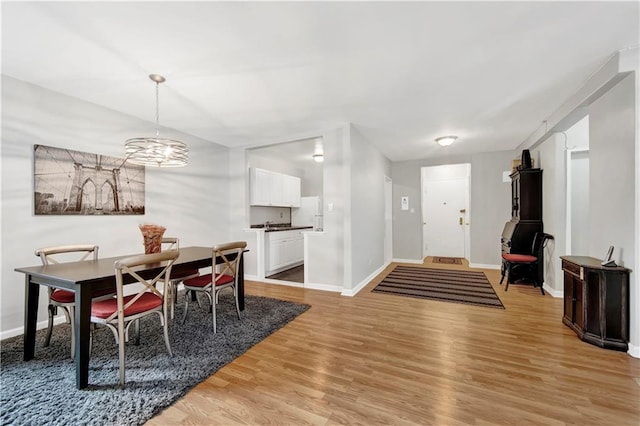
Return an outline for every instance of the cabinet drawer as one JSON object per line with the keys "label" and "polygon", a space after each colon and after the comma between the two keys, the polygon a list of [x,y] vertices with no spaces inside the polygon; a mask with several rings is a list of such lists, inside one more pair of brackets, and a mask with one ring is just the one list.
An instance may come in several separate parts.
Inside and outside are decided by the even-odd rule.
{"label": "cabinet drawer", "polygon": [[581,266],[575,264],[567,261],[563,259],[562,262],[562,268],[564,271],[582,279],[582,270]]}
{"label": "cabinet drawer", "polygon": [[278,231],[268,232],[267,234],[269,241],[287,240],[300,238],[301,240],[303,237],[300,230],[290,230],[288,231]]}

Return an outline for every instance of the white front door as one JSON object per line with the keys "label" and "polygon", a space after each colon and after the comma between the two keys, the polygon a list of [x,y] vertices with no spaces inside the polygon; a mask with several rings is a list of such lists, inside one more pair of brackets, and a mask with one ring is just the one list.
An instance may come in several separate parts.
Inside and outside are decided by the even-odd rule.
{"label": "white front door", "polygon": [[422,207],[423,219],[423,256],[457,257],[466,258],[466,235],[467,226],[469,177],[459,178],[436,180],[431,181],[427,180],[423,181]]}

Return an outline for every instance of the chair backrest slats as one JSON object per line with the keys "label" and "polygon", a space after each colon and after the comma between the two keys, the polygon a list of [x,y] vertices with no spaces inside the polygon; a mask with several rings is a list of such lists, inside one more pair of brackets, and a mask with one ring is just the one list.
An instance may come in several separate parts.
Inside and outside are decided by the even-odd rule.
{"label": "chair backrest slats", "polygon": [[162,250],[179,250],[179,239],[175,237],[163,237],[161,242],[162,246]]}
{"label": "chair backrest slats", "polygon": [[89,256],[93,255],[92,259],[97,261],[99,245],[82,244],[84,245],[73,245],[55,246],[42,248],[35,250],[35,255],[39,257],[44,265],[63,263],[73,261],[80,261],[87,260]]}
{"label": "chair backrest slats", "polygon": [[219,271],[215,279],[217,280],[221,279],[224,274],[233,276],[236,282],[238,277],[237,275],[239,262],[241,258],[241,255],[247,245],[245,241],[235,241],[237,242],[232,242],[215,245],[213,248],[213,262],[214,266],[218,257],[222,259],[222,263],[218,263]]}
{"label": "chair backrest slats", "polygon": [[[158,253],[133,256],[118,260],[114,264],[116,275],[116,287],[117,291],[118,307],[117,311],[107,318],[106,321],[111,321],[119,315],[124,316],[125,310],[146,293],[151,292],[164,299],[166,305],[166,299],[164,295],[169,284],[171,270],[173,265],[179,254],[179,250],[168,250]],[[139,291],[124,305],[124,276],[127,274],[136,280],[136,282],[142,285]],[[159,266],[162,262],[167,262],[159,273],[152,278],[146,279],[139,275],[137,271],[139,266],[150,266],[155,265]],[[157,289],[156,284],[161,281],[163,285],[162,293]]]}

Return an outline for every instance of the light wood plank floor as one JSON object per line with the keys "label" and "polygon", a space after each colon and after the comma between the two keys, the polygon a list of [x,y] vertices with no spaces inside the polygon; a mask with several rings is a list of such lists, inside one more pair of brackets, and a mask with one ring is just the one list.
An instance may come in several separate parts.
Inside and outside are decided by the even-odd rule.
{"label": "light wood plank floor", "polygon": [[[193,389],[183,398],[151,420],[148,425],[270,424],[315,425],[353,424],[432,425],[640,425],[640,361],[620,352],[602,349],[580,341],[572,331],[561,323],[563,300],[541,295],[538,289],[513,284],[506,293],[499,284],[499,271],[484,270],[506,308],[502,310],[372,293],[371,289],[394,267],[393,263],[354,298],[333,293],[247,281],[247,293],[311,304],[311,309],[257,345]],[[423,266],[465,270],[467,266],[433,264],[427,260]]]}

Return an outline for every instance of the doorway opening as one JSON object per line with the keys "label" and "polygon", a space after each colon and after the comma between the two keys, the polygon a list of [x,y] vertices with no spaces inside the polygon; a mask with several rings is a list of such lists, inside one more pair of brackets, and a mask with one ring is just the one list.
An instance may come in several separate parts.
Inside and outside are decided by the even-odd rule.
{"label": "doorway opening", "polygon": [[589,119],[588,115],[564,132],[565,137],[566,161],[566,183],[567,187],[566,194],[566,253],[576,255],[585,255],[589,253],[590,238],[589,233],[589,196],[590,192],[589,183]]}
{"label": "doorway opening", "polygon": [[[249,194],[252,183],[263,198],[251,197],[248,208],[249,228],[265,228],[263,242],[259,239],[256,255],[260,257],[258,274],[266,279],[294,284],[305,284],[305,267],[309,262],[305,257],[304,238],[301,232],[320,231],[324,228],[322,209],[324,170],[323,166],[324,154],[323,138],[319,136],[247,149],[247,167],[261,173],[260,179],[257,177],[249,182]],[[297,189],[289,182],[299,181]]]}
{"label": "doorway opening", "polygon": [[470,213],[469,206],[471,165],[467,163],[459,164],[425,167],[421,168],[422,219],[423,227],[423,258],[430,256],[448,257],[469,259],[470,247]]}

